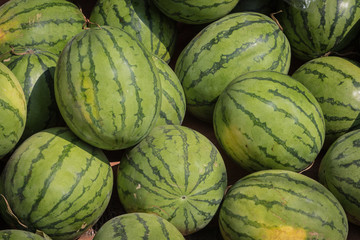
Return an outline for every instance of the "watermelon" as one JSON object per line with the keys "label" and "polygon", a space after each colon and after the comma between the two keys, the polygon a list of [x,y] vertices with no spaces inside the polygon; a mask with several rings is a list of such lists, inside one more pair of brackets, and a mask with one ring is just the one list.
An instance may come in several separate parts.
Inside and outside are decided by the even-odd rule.
{"label": "watermelon", "polygon": [[224,240],[250,239],[255,240],[285,239],[298,240],[302,239],[333,240],[346,240],[348,233],[348,222],[344,211],[341,205],[331,192],[318,182],[308,177],[301,174],[286,170],[262,170],[244,177],[237,181],[229,190],[225,197],[220,209],[219,216],[219,226]]}
{"label": "watermelon", "polygon": [[310,91],[303,85],[288,75],[272,71],[254,71],[242,75],[232,81],[219,97],[215,107],[213,124],[216,138],[221,146],[232,159],[249,172],[268,169],[285,169],[295,171],[302,171],[312,165],[323,146],[325,135],[325,126],[324,117],[320,106]]}
{"label": "watermelon", "polygon": [[44,129],[55,126],[59,121],[60,115],[55,101],[54,90],[54,73],[58,58],[58,55],[47,51],[31,48],[15,48],[11,53],[0,55],[0,61],[2,62],[13,72],[19,81],[24,91],[26,102],[27,100],[27,120],[22,138],[25,139],[35,133]]}
{"label": "watermelon", "polygon": [[235,7],[239,0],[225,0],[190,1],[166,0],[154,0],[155,5],[166,15],[171,18],[179,22],[190,24],[202,24],[209,23],[222,17],[226,15]]}
{"label": "watermelon", "polygon": [[157,126],[166,124],[181,125],[184,119],[185,115],[186,107],[185,96],[183,88],[177,76],[171,67],[164,61],[158,57],[154,55],[153,58],[155,64],[158,69],[161,82],[162,90],[162,97],[160,113],[155,125]]}
{"label": "watermelon", "polygon": [[6,230],[0,230],[0,240],[39,240],[43,240],[46,239],[37,234],[30,232],[22,230],[12,229],[8,229]]}
{"label": "watermelon", "polygon": [[[99,149],[85,143],[77,137],[67,127],[57,127],[41,131],[28,138],[17,148],[8,161],[1,175],[4,186],[4,195],[13,213],[26,229],[33,232],[42,231],[54,239],[75,239],[92,226],[101,217],[109,202],[113,185],[113,173],[110,165],[104,153]],[[13,225],[13,221],[8,224]]]}
{"label": "watermelon", "polygon": [[55,73],[55,97],[61,114],[67,124],[74,133],[84,141],[96,147],[108,150],[116,150],[123,149],[133,146],[146,136],[155,124],[160,112],[162,90],[158,72],[151,55],[140,42],[131,35],[117,27],[104,26],[85,30],[74,37],[63,50],[58,62]]}
{"label": "watermelon", "polygon": [[276,23],[270,18],[263,14],[252,12],[242,12],[230,14],[204,28],[198,35],[194,37],[182,51],[176,62],[175,71],[183,86],[186,98],[187,108],[191,114],[200,119],[205,121],[212,122],[213,109],[219,95],[234,78],[249,71],[262,70],[271,70],[284,73],[288,73],[291,59],[290,46],[285,36]]}
{"label": "watermelon", "polygon": [[19,81],[9,68],[0,62],[0,110],[0,160],[13,149],[16,145],[20,139],[23,132],[25,128],[26,121],[27,107],[24,92],[21,86]]}
{"label": "watermelon", "polygon": [[183,236],[175,226],[163,218],[154,214],[146,213],[127,213],[113,218],[106,222],[99,230],[95,235],[94,240],[106,240],[110,239],[117,240],[138,239],[157,240],[184,240]]}
{"label": "watermelon", "polygon": [[357,63],[341,57],[333,56],[329,56],[327,57],[322,57],[311,60],[305,63],[296,70],[292,75],[292,77],[299,81],[309,89],[316,98],[320,105],[324,114],[326,129],[325,146],[327,147],[339,137],[349,131],[360,128],[360,121],[359,117],[360,113],[360,100],[359,96],[360,88],[360,68]]}
{"label": "watermelon", "polygon": [[73,36],[82,31],[82,27],[85,22],[84,17],[80,10],[77,6],[70,2],[62,0],[11,0],[0,6],[0,55],[10,51],[12,47],[30,47],[39,48],[50,51],[56,54],[60,54],[66,44]]}
{"label": "watermelon", "polygon": [[276,16],[284,30],[284,32],[290,42],[294,56],[300,59],[309,60],[343,49],[356,35],[359,31],[360,19],[360,2],[356,0],[287,0],[280,0],[277,8],[283,11]]}
{"label": "watermelon", "polygon": [[227,184],[227,172],[222,158],[216,147],[203,135],[196,131],[184,126],[172,125],[156,126],[140,143],[130,150],[121,158],[117,173],[117,186],[119,199],[127,212],[145,212],[157,214],[172,223],[184,236],[198,231],[206,226],[214,216],[222,200]]}
{"label": "watermelon", "polygon": [[360,225],[360,192],[359,183],[360,179],[359,172],[360,137],[360,130],[359,129],[348,132],[336,139],[321,160],[318,176],[319,176],[319,181],[332,192],[342,205],[347,214],[349,221],[357,225]]}
{"label": "watermelon", "polygon": [[121,28],[136,37],[148,50],[165,61],[169,62],[174,50],[177,35],[176,22],[166,16],[149,0],[98,0],[91,13],[90,20],[94,23],[101,25],[108,25]]}

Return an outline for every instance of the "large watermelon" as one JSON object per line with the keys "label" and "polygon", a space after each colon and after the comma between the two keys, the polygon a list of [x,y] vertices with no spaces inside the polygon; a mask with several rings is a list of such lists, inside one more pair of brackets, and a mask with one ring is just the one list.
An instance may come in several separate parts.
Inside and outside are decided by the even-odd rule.
{"label": "large watermelon", "polygon": [[294,171],[302,171],[312,164],[323,146],[325,135],[325,124],[321,107],[309,90],[303,85],[288,75],[272,71],[253,71],[240,76],[232,81],[220,96],[215,107],[213,124],[216,137],[219,143],[229,156],[247,170],[252,171],[267,169],[286,169]]}
{"label": "large watermelon", "polygon": [[252,12],[242,12],[230,14],[204,28],[199,34],[192,39],[188,45],[184,48],[176,62],[175,71],[182,83],[186,97],[187,107],[190,113],[203,120],[211,122],[214,106],[220,93],[224,90],[228,83],[236,77],[248,71],[263,70],[271,70],[284,73],[288,73],[290,62],[290,46],[285,36],[276,23],[270,18],[263,14]]}
{"label": "large watermelon", "polygon": [[292,77],[299,81],[310,90],[320,104],[325,118],[326,130],[325,144],[327,147],[334,141],[343,134],[349,131],[360,128],[360,99],[359,95],[360,91],[360,68],[358,64],[344,58],[333,56],[328,57],[322,57],[314,59],[305,63],[301,66],[293,73]]}
{"label": "large watermelon", "polygon": [[31,48],[14,48],[11,53],[1,55],[0,59],[15,75],[19,81],[23,89],[27,103],[27,118],[24,132],[22,138],[24,139],[37,132],[47,128],[55,126],[61,118],[55,101],[54,90],[54,73],[58,58],[58,55],[47,51]]}
{"label": "large watermelon", "polygon": [[155,240],[184,240],[183,236],[177,228],[172,224],[163,218],[154,214],[146,213],[128,213],[115,217],[111,219],[101,226],[101,227],[94,237],[94,240],[134,240],[138,239]]}
{"label": "large watermelon", "polygon": [[2,158],[13,149],[20,139],[25,127],[27,110],[26,109],[26,102],[24,92],[18,80],[14,74],[5,65],[0,62],[0,129],[0,159]]}
{"label": "large watermelon", "polygon": [[346,240],[348,232],[348,222],[344,211],[338,200],[322,185],[318,182],[304,175],[290,171],[284,170],[263,170],[246,176],[241,179],[232,185],[225,197],[219,212],[219,226],[224,240],[241,240],[245,239],[258,240],[280,240],[284,239],[291,240],[309,239],[316,240]]}
{"label": "large watermelon", "polygon": [[360,226],[360,189],[359,187],[360,177],[359,173],[360,169],[359,161],[360,149],[360,130],[354,130],[339,137],[330,147],[321,161],[319,172],[319,181],[324,185],[335,195],[342,205],[348,216],[349,221]]}
{"label": "large watermelon", "polygon": [[145,47],[154,54],[167,62],[169,62],[174,50],[177,35],[176,22],[166,16],[153,5],[152,1],[148,0],[98,0],[91,13],[90,20],[95,23],[102,25],[107,25],[119,27],[131,34],[144,44]]}
{"label": "large watermelon", "polygon": [[166,219],[173,224],[185,235],[195,232],[205,227],[214,216],[222,200],[227,183],[227,175],[223,159],[214,145],[203,135],[187,127],[174,125],[164,125],[156,127],[136,146],[124,155],[120,162],[117,179],[117,187],[120,200],[126,211],[131,212],[145,212],[154,213]]}
{"label": "large watermelon", "polygon": [[158,71],[153,61],[152,56],[138,40],[118,27],[102,26],[85,30],[77,35],[67,44],[58,61],[55,74],[55,96],[60,111],[66,123],[74,133],[86,142],[97,147],[109,150],[123,149],[134,145],[147,135],[155,124],[159,114],[161,105],[161,83],[158,75]]}
{"label": "large watermelon", "polygon": [[11,0],[0,6],[0,55],[10,51],[12,47],[30,47],[41,48],[59,54],[68,41],[74,36],[81,31],[85,20],[83,15],[78,7],[69,1],[59,0]]}
{"label": "large watermelon", "polygon": [[290,42],[293,53],[297,58],[308,60],[322,56],[332,51],[341,50],[359,32],[360,16],[360,2],[357,0],[278,0],[279,4],[278,8],[283,12],[276,15],[286,35]]}
{"label": "large watermelon", "polygon": [[75,239],[88,229],[98,220],[105,210],[109,202],[112,191],[113,181],[113,174],[110,164],[102,151],[83,142],[66,127],[57,127],[38,132],[24,141],[11,156],[4,169],[1,176],[4,186],[4,195],[13,213],[22,224],[26,226],[29,231],[41,230],[53,239]]}

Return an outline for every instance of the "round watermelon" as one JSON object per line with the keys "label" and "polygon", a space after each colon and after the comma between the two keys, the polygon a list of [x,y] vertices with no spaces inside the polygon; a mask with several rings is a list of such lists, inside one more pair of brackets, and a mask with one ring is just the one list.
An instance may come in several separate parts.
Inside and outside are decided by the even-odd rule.
{"label": "round watermelon", "polygon": [[94,237],[94,240],[107,240],[111,239],[116,240],[140,239],[155,240],[184,240],[183,236],[175,226],[163,218],[154,214],[146,213],[142,213],[133,213],[123,214],[119,216],[115,217],[111,219],[101,226],[101,227]]}
{"label": "round watermelon", "polygon": [[120,28],[108,26],[86,29],[74,37],[67,45],[59,58],[55,73],[55,98],[61,114],[70,129],[80,138],[93,146],[108,150],[116,150],[123,149],[133,146],[146,136],[154,125],[159,115],[161,104],[161,84],[156,66],[153,61],[152,56],[138,40]]}
{"label": "round watermelon", "polygon": [[[3,182],[3,194],[17,222],[21,222],[26,229],[34,232],[38,230],[43,232],[55,240],[75,239],[97,222],[105,210],[109,202],[112,191],[113,181],[113,174],[112,169],[104,153],[99,149],[85,143],[73,134],[67,127],[57,127],[41,131],[28,138],[17,148],[8,161],[1,175]],[[3,220],[8,220],[7,215]]]}
{"label": "round watermelon", "polygon": [[303,85],[288,75],[272,71],[254,71],[242,75],[232,81],[219,97],[215,107],[213,124],[216,138],[222,147],[231,158],[246,170],[251,171],[270,169],[285,169],[295,171],[301,171],[312,165],[323,146],[325,135],[325,126],[324,117],[320,106],[310,91]]}
{"label": "round watermelon", "polygon": [[183,86],[186,98],[187,108],[191,114],[202,120],[212,122],[213,109],[219,95],[234,78],[249,71],[262,70],[269,70],[281,72],[287,74],[289,69],[291,53],[289,43],[285,36],[278,26],[272,19],[265,15],[253,12],[243,12],[230,14],[209,25],[202,30],[188,44],[182,51],[176,62],[175,71]]}
{"label": "round watermelon", "polygon": [[219,214],[219,227],[224,240],[235,240],[250,239],[255,240],[274,239],[287,239],[291,240],[300,239],[346,240],[348,233],[348,222],[344,211],[341,205],[331,192],[318,182],[308,177],[301,174],[286,170],[263,170],[246,176],[237,181],[228,191],[221,206]]}
{"label": "round watermelon", "polygon": [[214,216],[222,200],[227,184],[227,172],[222,158],[216,147],[204,136],[198,132],[187,127],[175,125],[164,125],[156,127],[136,146],[127,152],[120,161],[117,178],[117,184],[118,194],[121,202],[127,212],[145,212],[157,214],[172,223],[184,236],[193,233],[205,227]]}

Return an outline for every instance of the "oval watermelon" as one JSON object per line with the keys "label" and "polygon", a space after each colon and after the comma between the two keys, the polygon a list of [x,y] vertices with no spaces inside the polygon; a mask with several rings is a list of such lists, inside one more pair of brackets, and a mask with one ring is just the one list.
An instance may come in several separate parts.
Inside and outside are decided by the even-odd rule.
{"label": "oval watermelon", "polygon": [[44,240],[44,238],[37,234],[30,232],[22,230],[10,229],[6,229],[8,230],[0,230],[0,240]]}
{"label": "oval watermelon", "polygon": [[288,75],[272,71],[253,71],[240,76],[232,81],[220,96],[215,107],[213,124],[216,138],[228,155],[242,167],[249,171],[254,171],[268,169],[286,169],[294,171],[301,171],[313,164],[323,145],[325,136],[325,126],[323,114],[319,104],[309,90],[303,85]]}
{"label": "oval watermelon", "polygon": [[0,55],[10,51],[12,47],[31,47],[40,48],[59,54],[70,39],[82,30],[82,27],[85,22],[84,17],[79,8],[71,2],[62,0],[11,0],[0,6]]}
{"label": "oval watermelon", "polygon": [[348,223],[344,210],[336,198],[322,185],[318,182],[304,175],[290,171],[284,170],[263,170],[246,176],[237,181],[229,190],[225,197],[219,212],[219,226],[224,240],[231,240],[250,239],[254,240],[275,239],[300,239],[346,240],[348,232]]}
{"label": "oval watermelon", "polygon": [[98,220],[105,210],[109,202],[112,191],[113,181],[113,174],[110,164],[102,151],[83,142],[66,127],[57,127],[38,132],[24,141],[11,156],[4,169],[1,176],[4,186],[4,195],[13,213],[22,224],[26,226],[28,230],[33,231],[39,230],[47,234],[53,239],[75,239],[88,229]]}
{"label": "oval watermelon", "polygon": [[99,230],[95,235],[94,240],[107,240],[111,239],[116,240],[138,239],[157,240],[184,240],[183,236],[175,226],[166,220],[154,214],[146,213],[128,213],[113,218],[106,222]]}
{"label": "oval watermelon", "polygon": [[177,35],[176,22],[164,15],[158,8],[154,6],[153,2],[149,0],[98,0],[91,13],[90,18],[91,21],[100,25],[108,25],[121,28],[134,36],[151,52],[165,61],[169,62],[174,50]]}
{"label": "oval watermelon", "polygon": [[55,96],[60,112],[70,129],[85,142],[97,147],[108,150],[116,150],[131,147],[144,138],[155,124],[159,114],[161,105],[161,83],[158,75],[158,71],[152,59],[152,55],[135,38],[119,28],[106,26],[99,28],[93,28],[85,30],[77,35],[68,43],[60,57],[55,72]]}
{"label": "oval watermelon", "polygon": [[117,178],[117,187],[120,200],[127,212],[145,212],[154,213],[166,219],[173,224],[185,235],[195,232],[205,227],[214,216],[222,200],[227,183],[227,175],[223,159],[214,145],[203,135],[187,127],[174,125],[162,125],[154,128],[140,143],[125,154],[120,162]]}
{"label": "oval watermelon", "polygon": [[183,86],[186,98],[187,108],[193,115],[202,120],[212,122],[213,109],[219,95],[234,78],[249,71],[262,70],[271,70],[284,73],[288,73],[291,55],[290,50],[290,46],[285,36],[278,26],[272,19],[265,15],[253,12],[243,12],[230,14],[204,28],[200,33],[191,40],[188,45],[184,48],[176,62],[175,71]]}

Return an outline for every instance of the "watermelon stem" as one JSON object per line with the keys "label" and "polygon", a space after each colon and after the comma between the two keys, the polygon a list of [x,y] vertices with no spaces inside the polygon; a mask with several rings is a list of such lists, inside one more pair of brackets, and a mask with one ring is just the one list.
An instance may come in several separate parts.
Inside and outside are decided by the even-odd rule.
{"label": "watermelon stem", "polygon": [[85,21],[82,27],[84,30],[90,29],[89,24],[91,24],[95,25],[101,29],[102,29],[100,25],[96,23],[90,21],[84,14],[81,8],[80,7],[80,12],[82,13],[84,20]]}
{"label": "watermelon stem", "polygon": [[11,52],[13,55],[20,56],[28,54],[33,54],[35,53],[33,49],[28,49],[24,52],[20,52],[20,53],[15,52],[15,48],[11,46]]}
{"label": "watermelon stem", "polygon": [[283,30],[283,28],[278,20],[275,16],[275,15],[283,12],[283,10],[280,10],[276,12],[270,14],[271,17],[279,27],[282,32]]}

